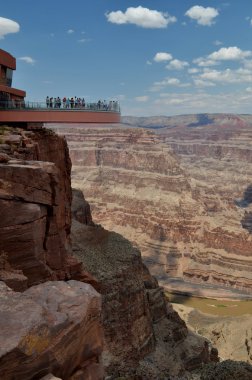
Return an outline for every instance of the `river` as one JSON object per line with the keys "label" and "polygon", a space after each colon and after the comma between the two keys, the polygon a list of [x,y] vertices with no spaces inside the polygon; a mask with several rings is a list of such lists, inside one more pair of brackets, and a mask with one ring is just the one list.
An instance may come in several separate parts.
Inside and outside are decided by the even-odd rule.
{"label": "river", "polygon": [[203,313],[219,316],[241,316],[247,314],[252,314],[252,300],[220,300],[209,298],[201,298],[192,296],[188,296],[177,294],[173,294],[168,292],[164,292],[172,304],[173,303],[179,304],[193,308]]}

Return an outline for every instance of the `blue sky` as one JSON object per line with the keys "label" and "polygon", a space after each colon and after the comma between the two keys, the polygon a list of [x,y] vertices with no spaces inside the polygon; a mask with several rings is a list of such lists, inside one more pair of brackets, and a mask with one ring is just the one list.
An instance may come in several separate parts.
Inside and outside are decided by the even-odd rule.
{"label": "blue sky", "polygon": [[46,96],[70,96],[85,97],[86,101],[94,101],[106,99],[115,99],[120,101],[123,115],[147,116],[156,115],[172,115],[209,112],[251,113],[252,105],[252,0],[194,0],[168,0],[130,1],[126,0],[56,1],[13,0],[1,3],[0,20],[0,47],[17,57],[17,70],[14,75],[13,86],[27,91],[27,101],[43,101]]}

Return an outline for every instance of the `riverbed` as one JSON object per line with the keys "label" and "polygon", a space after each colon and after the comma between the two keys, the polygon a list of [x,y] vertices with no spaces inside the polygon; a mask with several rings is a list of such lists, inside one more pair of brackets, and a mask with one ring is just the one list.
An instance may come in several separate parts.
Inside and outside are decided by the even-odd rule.
{"label": "riverbed", "polygon": [[209,314],[219,316],[227,316],[231,317],[240,316],[247,314],[252,315],[252,300],[219,300],[211,298],[202,298],[191,296],[187,296],[178,294],[174,294],[167,292],[165,293],[170,301],[175,304],[180,304],[197,310],[205,314]]}

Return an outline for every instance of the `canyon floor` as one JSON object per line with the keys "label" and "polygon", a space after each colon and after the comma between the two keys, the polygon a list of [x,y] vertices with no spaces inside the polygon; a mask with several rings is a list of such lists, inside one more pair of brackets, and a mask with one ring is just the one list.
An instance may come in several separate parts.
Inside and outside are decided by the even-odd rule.
{"label": "canyon floor", "polygon": [[[221,312],[218,316],[219,309],[215,315],[206,313],[182,303],[172,303],[173,307],[185,321],[189,329],[194,332],[203,336],[211,341],[212,343],[218,350],[221,360],[225,360],[229,359],[238,361],[241,360],[252,364],[252,352],[251,348],[252,344],[252,325],[251,304],[250,307],[250,314],[245,314],[237,316],[232,316],[233,311],[232,309],[224,310],[224,313],[231,315],[231,316],[223,316]],[[219,308],[222,312],[225,307],[223,303]],[[184,302],[180,300],[179,302]]]}

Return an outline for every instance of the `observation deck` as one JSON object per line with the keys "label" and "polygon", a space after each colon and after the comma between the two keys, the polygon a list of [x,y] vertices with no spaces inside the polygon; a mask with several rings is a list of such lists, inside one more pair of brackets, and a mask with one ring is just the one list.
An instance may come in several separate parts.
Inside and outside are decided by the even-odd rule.
{"label": "observation deck", "polygon": [[25,101],[26,92],[12,87],[12,83],[13,71],[16,70],[16,59],[10,54],[0,48],[0,123],[36,123],[109,123],[120,123],[120,108],[117,101],[109,101],[108,104],[100,101],[96,103],[85,103],[85,105],[72,104],[61,106],[62,102],[60,105],[51,104],[44,102],[33,102]]}
{"label": "observation deck", "polygon": [[79,106],[71,108],[61,107],[59,108],[49,107],[43,102],[26,102],[22,100],[14,101],[0,101],[0,123],[120,123],[120,109],[117,102],[112,102],[111,106],[100,106],[96,103],[86,103],[85,107]]}

